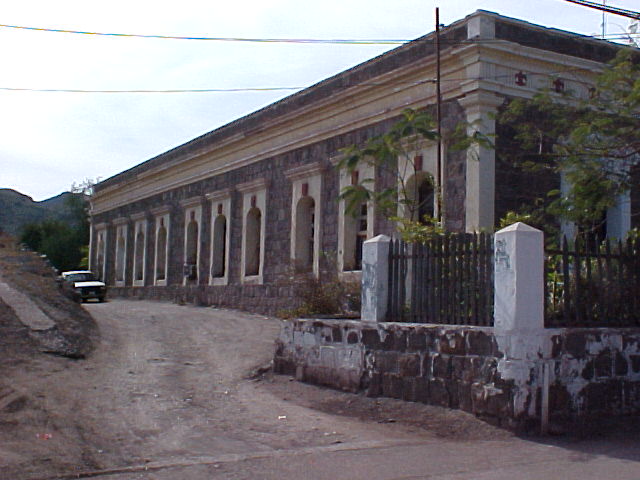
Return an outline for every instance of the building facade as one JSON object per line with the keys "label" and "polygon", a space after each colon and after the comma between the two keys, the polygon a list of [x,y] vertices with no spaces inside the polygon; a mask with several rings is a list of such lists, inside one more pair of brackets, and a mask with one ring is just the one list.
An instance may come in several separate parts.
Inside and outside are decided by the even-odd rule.
{"label": "building facade", "polygon": [[[363,142],[390,129],[405,109],[430,109],[435,105],[435,36],[431,33],[140,164],[96,185],[92,200],[90,265],[111,287],[111,291],[124,296],[173,299],[273,313],[292,304],[291,272],[304,272],[317,277],[359,280],[362,241],[375,235],[394,232],[394,225],[377,214],[373,204],[362,204],[355,215],[347,214],[338,193],[347,185],[371,177],[379,189],[393,184],[396,178],[367,166],[349,174],[336,168],[343,147]],[[508,98],[527,98],[561,78],[564,86],[582,97],[588,95],[592,80],[619,48],[612,43],[545,28],[481,10],[441,30],[442,113],[444,136],[462,122],[488,136],[495,134],[494,114]],[[455,151],[443,143],[442,179],[446,228],[455,232],[493,229],[497,216],[517,189],[496,166],[496,150],[475,145],[466,151]],[[425,144],[413,153],[420,161],[415,183],[424,176],[436,174],[437,145]],[[630,199],[622,198],[619,210],[611,212],[612,223],[621,231],[630,227]]]}

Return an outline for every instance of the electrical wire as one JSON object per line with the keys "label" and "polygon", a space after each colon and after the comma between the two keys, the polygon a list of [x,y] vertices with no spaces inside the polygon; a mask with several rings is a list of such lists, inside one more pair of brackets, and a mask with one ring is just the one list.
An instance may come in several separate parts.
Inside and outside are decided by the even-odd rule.
{"label": "electrical wire", "polygon": [[211,41],[230,42],[265,43],[290,43],[313,44],[336,44],[359,45],[395,45],[402,44],[412,41],[405,39],[321,39],[299,38],[253,38],[231,37],[214,37],[184,36],[145,34],[111,33],[49,28],[0,24],[0,28],[4,28],[34,31],[85,35],[134,38],[160,39],[183,40]]}
{"label": "electrical wire", "polygon": [[[258,43],[282,43],[305,44],[328,44],[351,45],[400,45],[416,41],[415,39],[325,39],[303,38],[260,38],[226,37],[186,36],[150,34],[110,33],[78,30],[11,25],[7,24],[0,24],[0,28],[44,32],[113,37],[180,40],[231,42]],[[454,43],[458,44],[471,43],[495,43],[504,41],[500,39],[483,39],[453,40],[441,39],[441,43]],[[611,34],[606,36],[611,39],[626,39],[630,36],[640,36],[640,34]],[[601,38],[601,36],[584,35],[591,38]]]}

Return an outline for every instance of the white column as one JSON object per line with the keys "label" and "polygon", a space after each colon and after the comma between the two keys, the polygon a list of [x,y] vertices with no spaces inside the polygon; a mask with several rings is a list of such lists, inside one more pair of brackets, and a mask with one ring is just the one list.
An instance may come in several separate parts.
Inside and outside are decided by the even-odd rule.
{"label": "white column", "polygon": [[[495,208],[495,149],[478,145],[468,148],[466,166],[466,198],[465,202],[466,220],[466,232],[473,232],[482,229],[493,229]],[[495,120],[491,115],[497,111],[497,107],[503,103],[503,99],[490,92],[477,90],[467,94],[459,101],[465,110],[469,136],[478,131],[492,140],[495,133]]]}
{"label": "white column", "polygon": [[388,270],[390,243],[390,238],[385,235],[379,235],[364,242],[363,246],[362,261],[362,294],[361,321],[375,322],[384,321],[386,317],[389,288]]}

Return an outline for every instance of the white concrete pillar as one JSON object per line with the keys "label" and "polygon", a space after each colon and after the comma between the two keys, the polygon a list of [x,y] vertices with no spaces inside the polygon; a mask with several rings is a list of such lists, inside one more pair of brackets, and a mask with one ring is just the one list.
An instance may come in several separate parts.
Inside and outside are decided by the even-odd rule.
{"label": "white concrete pillar", "polygon": [[[495,149],[478,145],[474,145],[468,149],[466,165],[466,197],[465,201],[466,223],[465,228],[467,232],[473,232],[482,229],[492,230],[494,225],[495,203]],[[460,101],[465,110],[469,136],[478,132],[491,139],[495,132],[495,120],[493,116],[504,100],[493,93],[477,90],[465,95]]]}
{"label": "white concrete pillar", "polygon": [[494,277],[495,284],[494,303],[494,326],[496,330],[507,331],[539,330],[544,328],[544,239],[543,232],[521,222],[518,222],[497,232],[494,241],[494,260],[495,264]]}
{"label": "white concrete pillar", "polygon": [[[543,232],[520,222],[496,232],[494,239],[494,280],[495,284],[494,301],[494,332],[498,347],[504,356],[498,362],[498,371],[502,380],[513,380],[515,388],[512,393],[513,397],[513,411],[515,416],[526,413],[531,416],[536,416],[535,408],[536,402],[531,400],[537,393],[537,386],[543,387],[541,380],[541,359],[549,358],[551,351],[550,336],[545,334],[544,323],[544,241]],[[535,382],[531,383],[534,376]]]}
{"label": "white concrete pillar", "polygon": [[362,292],[361,321],[375,322],[384,321],[386,316],[389,290],[389,285],[388,274],[389,270],[390,238],[385,235],[379,235],[364,242],[362,256]]}

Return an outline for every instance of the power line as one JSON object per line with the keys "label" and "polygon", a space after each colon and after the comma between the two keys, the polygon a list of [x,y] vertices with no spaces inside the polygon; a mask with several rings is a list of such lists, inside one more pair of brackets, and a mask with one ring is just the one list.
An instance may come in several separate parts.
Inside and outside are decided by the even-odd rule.
{"label": "power line", "polygon": [[[359,45],[401,45],[416,41],[415,39],[328,39],[306,38],[263,38],[186,36],[147,34],[114,33],[64,29],[0,24],[0,28],[56,33],[127,38],[163,39],[168,40],[187,40],[221,42],[262,43],[318,44]],[[503,43],[502,39],[486,39],[448,40],[444,37],[440,43],[449,44],[486,43]],[[612,34],[610,39],[617,39],[619,35]],[[592,38],[596,36],[585,35]],[[423,38],[422,40],[432,40]]]}
{"label": "power line", "polygon": [[0,28],[4,28],[45,32],[100,36],[157,39],[186,40],[231,42],[264,43],[291,43],[322,44],[389,45],[395,45],[407,43],[412,40],[400,39],[321,39],[299,38],[253,38],[231,37],[178,36],[170,35],[142,34],[114,33],[97,32],[50,28],[36,27],[0,24]]}

